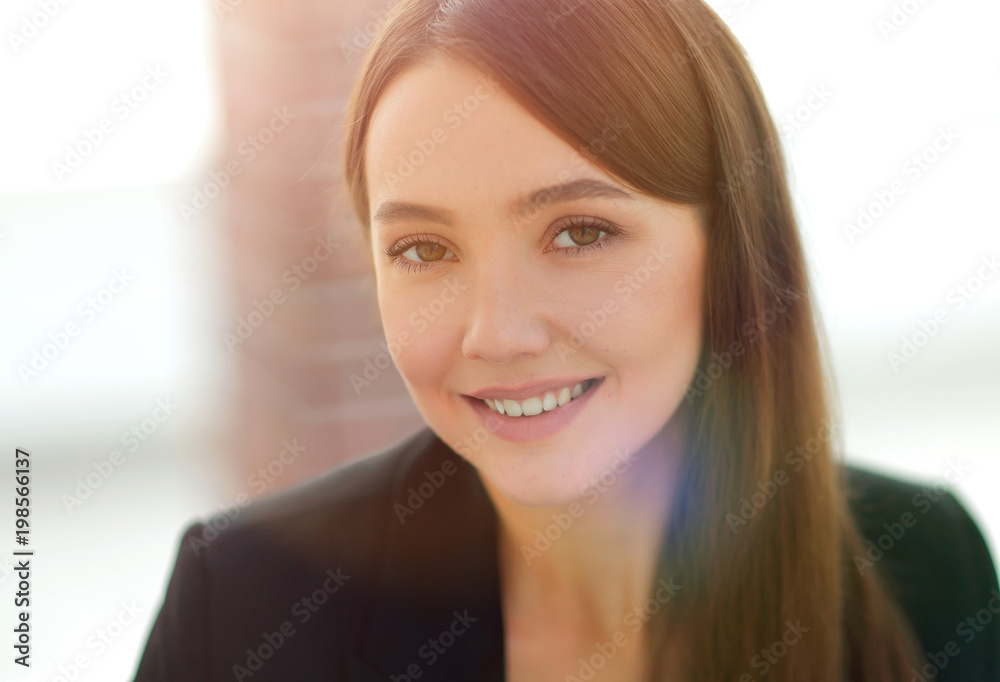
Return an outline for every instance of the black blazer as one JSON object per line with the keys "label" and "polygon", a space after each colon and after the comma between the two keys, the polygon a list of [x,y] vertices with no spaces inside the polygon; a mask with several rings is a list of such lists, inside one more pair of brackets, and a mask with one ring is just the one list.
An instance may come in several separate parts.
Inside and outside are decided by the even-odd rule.
{"label": "black blazer", "polygon": [[[318,478],[230,513],[191,525],[184,534],[162,606],[137,669],[136,682],[278,681],[285,682],[337,681],[370,682],[392,680],[504,682],[504,642],[495,539],[496,515],[474,468],[426,427],[414,436],[331,470]],[[980,531],[954,496],[853,468],[848,470],[852,509],[865,536],[890,548],[868,556],[893,583],[925,649],[943,665],[936,682],[1000,682],[1000,598],[996,571]],[[906,512],[918,519],[901,533],[896,525]]]}

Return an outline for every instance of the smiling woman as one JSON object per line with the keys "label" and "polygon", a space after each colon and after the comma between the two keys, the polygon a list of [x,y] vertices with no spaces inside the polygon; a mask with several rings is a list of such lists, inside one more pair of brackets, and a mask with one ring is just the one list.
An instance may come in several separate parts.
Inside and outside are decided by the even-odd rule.
{"label": "smiling woman", "polygon": [[[806,271],[775,127],[741,49],[717,15],[696,0],[581,0],[569,8],[554,0],[402,0],[371,45],[349,101],[345,149],[346,179],[372,260],[384,333],[396,342],[393,358],[428,430],[258,506],[198,553],[183,549],[138,679],[182,679],[180,671],[192,679],[221,679],[233,660],[270,679],[613,680],[844,681],[996,679],[999,627],[985,628],[997,576],[981,535],[961,505],[945,492],[914,515],[905,504],[920,488],[842,465]],[[283,606],[336,565],[345,568],[346,588],[305,627],[280,622]],[[941,654],[949,629],[973,613],[984,627],[958,653]],[[280,625],[266,652],[243,646]],[[191,668],[173,663],[169,654],[194,649]],[[945,602],[929,587],[942,585],[955,593]]]}
{"label": "smiling woman", "polygon": [[[454,447],[465,434],[496,421],[496,437],[472,462],[501,493],[493,503],[549,507],[570,503],[589,480],[605,469],[617,446],[637,451],[645,444],[662,451],[667,433],[650,443],[677,408],[694,373],[701,345],[706,229],[702,207],[680,205],[635,192],[588,162],[575,148],[551,132],[501,88],[483,102],[462,127],[450,133],[411,177],[398,183],[392,175],[393,159],[407,155],[413,140],[431,136],[444,103],[462,101],[484,76],[459,60],[440,58],[400,75],[384,93],[370,121],[365,166],[378,297],[387,337],[413,331],[409,317],[437,294],[443,280],[454,279],[465,290],[395,361],[422,415],[441,438]],[[567,353],[573,331],[613,304],[585,346]],[[650,275],[633,289],[619,284],[645,271]],[[521,518],[517,524],[529,535],[537,519]],[[662,468],[677,457],[648,458]],[[574,423],[583,410],[594,417]],[[649,578],[641,573],[628,580]]]}

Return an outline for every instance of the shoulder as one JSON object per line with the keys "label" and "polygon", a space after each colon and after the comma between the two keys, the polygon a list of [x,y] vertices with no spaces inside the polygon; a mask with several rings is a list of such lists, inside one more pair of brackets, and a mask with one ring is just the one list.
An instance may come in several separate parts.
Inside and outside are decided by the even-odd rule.
{"label": "shoulder", "polygon": [[[341,464],[317,477],[240,507],[235,505],[191,526],[186,535],[192,552],[202,557],[206,572],[219,576],[244,576],[249,586],[254,585],[273,571],[280,571],[286,584],[296,584],[287,573],[297,571],[310,575],[340,566],[345,572],[349,567],[357,575],[373,575],[380,559],[380,551],[393,520],[392,504],[410,471],[428,459],[440,442],[431,430],[426,429],[378,450]],[[252,574],[245,570],[246,566],[254,566]]]}
{"label": "shoulder", "polygon": [[428,428],[378,450],[341,464],[314,478],[279,492],[241,505],[234,502],[198,524],[201,537],[193,545],[197,553],[204,552],[209,561],[218,561],[239,556],[243,547],[258,551],[261,545],[268,545],[280,552],[288,552],[304,561],[327,561],[337,558],[327,552],[331,547],[350,548],[358,555],[381,535],[390,514],[394,491],[405,475],[435,442],[435,436]]}
{"label": "shoulder", "polygon": [[937,658],[942,682],[946,679],[1000,679],[1000,594],[995,564],[981,531],[963,504],[949,490],[947,478],[919,483],[853,466],[845,469],[849,508],[865,541],[864,553],[853,557],[854,566],[863,574],[870,570],[876,571],[899,601],[918,634],[926,654]]}
{"label": "shoulder", "polygon": [[253,674],[254,680],[336,678],[334,671],[344,664],[339,655],[353,644],[358,622],[367,611],[393,517],[392,503],[408,472],[435,453],[440,442],[431,430],[424,430],[379,450],[339,465],[315,479],[243,505],[234,502],[206,519],[191,523],[183,534],[165,596],[139,665],[136,681],[175,680],[244,679],[264,665],[264,654],[271,660],[264,675]]}

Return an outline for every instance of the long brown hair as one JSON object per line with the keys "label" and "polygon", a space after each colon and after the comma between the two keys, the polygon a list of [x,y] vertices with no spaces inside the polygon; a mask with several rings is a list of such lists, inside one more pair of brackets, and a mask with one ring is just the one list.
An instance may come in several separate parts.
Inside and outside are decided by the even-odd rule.
{"label": "long brown hair", "polygon": [[[497,78],[517,101],[559,136],[629,187],[665,200],[709,209],[704,342],[696,376],[681,407],[691,416],[681,478],[657,572],[683,587],[651,626],[651,679],[660,679],[678,663],[663,652],[683,650],[685,678],[741,682],[765,671],[771,681],[903,681],[922,660],[911,628],[873,569],[860,574],[849,557],[863,553],[861,537],[848,511],[843,470],[834,454],[841,450],[831,409],[832,381],[825,371],[803,254],[788,189],[781,144],[757,81],[738,42],[718,16],[700,0],[404,0],[394,7],[367,52],[348,105],[345,144],[346,181],[357,217],[366,228],[370,221],[364,162],[367,127],[378,99],[391,80],[411,66],[440,54],[460,59]],[[612,142],[595,147],[611,120],[623,122]]]}

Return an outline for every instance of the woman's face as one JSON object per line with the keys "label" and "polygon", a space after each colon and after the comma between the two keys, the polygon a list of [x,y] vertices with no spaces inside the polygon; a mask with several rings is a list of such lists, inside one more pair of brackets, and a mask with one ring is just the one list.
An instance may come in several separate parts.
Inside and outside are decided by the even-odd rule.
{"label": "woman's face", "polygon": [[[486,75],[462,63],[444,58],[412,68],[394,81],[381,98],[372,119],[365,157],[372,219],[370,227],[379,305],[390,351],[419,411],[441,439],[475,465],[486,483],[516,503],[533,506],[568,504],[601,478],[627,471],[633,456],[665,430],[694,375],[701,345],[705,234],[700,211],[631,192],[535,119]],[[622,132],[621,121],[610,120],[600,136],[582,149],[598,154]],[[500,399],[506,414],[489,408],[483,398]],[[587,391],[565,403],[578,382]]]}

